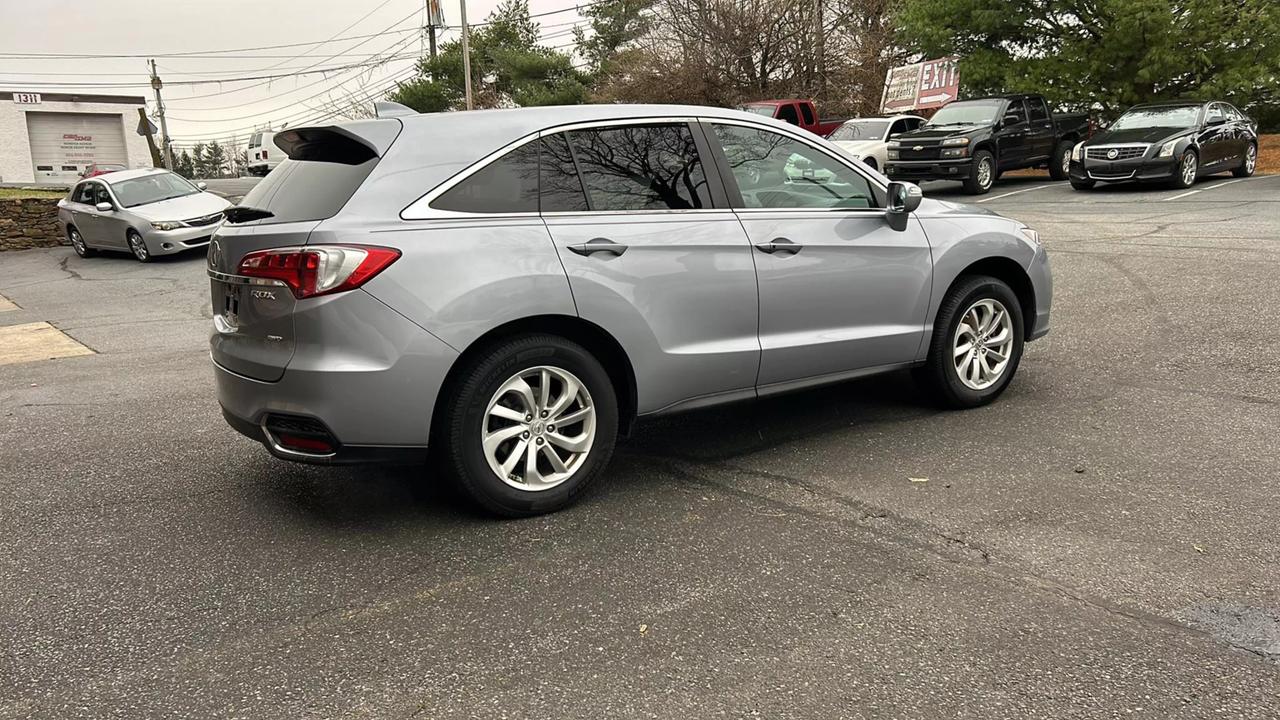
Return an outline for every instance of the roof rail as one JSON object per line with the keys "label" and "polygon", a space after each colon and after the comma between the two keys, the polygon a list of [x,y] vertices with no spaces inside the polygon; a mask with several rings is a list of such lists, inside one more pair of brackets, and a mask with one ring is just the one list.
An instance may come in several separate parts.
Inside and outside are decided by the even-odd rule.
{"label": "roof rail", "polygon": [[402,104],[390,101],[379,101],[374,103],[374,113],[376,118],[385,118],[398,117],[418,114],[417,111]]}

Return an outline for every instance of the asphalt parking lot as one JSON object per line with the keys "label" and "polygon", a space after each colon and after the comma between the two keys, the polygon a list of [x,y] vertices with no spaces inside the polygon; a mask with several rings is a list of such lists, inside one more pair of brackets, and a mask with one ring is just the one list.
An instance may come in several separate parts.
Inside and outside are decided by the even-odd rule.
{"label": "asphalt parking lot", "polygon": [[[206,347],[210,310],[200,253],[142,265],[123,255],[81,260],[66,248],[0,254],[0,293],[17,306],[0,310],[0,326],[48,322],[94,354],[0,365],[0,686],[0,717],[843,718],[1280,717],[1280,323],[1280,176],[1202,181],[1191,193],[1120,186],[1083,194],[1039,178],[1008,178],[980,203],[1038,228],[1051,252],[1056,284],[1052,333],[1029,347],[1015,382],[998,404],[963,413],[937,412],[904,374],[653,422],[620,447],[607,483],[583,503],[555,516],[505,523],[477,516],[419,470],[315,468],[282,463],[226,427],[217,409]],[[937,183],[925,194],[969,203],[956,187]]]}

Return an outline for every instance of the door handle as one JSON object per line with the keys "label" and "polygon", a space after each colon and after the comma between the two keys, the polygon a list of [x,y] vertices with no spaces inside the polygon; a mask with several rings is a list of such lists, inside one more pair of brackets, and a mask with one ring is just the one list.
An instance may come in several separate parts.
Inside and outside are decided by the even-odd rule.
{"label": "door handle", "polygon": [[570,251],[583,256],[589,256],[598,252],[607,252],[619,257],[628,249],[627,245],[619,244],[605,238],[595,238],[587,242],[573,245],[566,246]]}
{"label": "door handle", "polygon": [[780,237],[771,242],[755,244],[755,248],[760,251],[769,254],[780,253],[786,255],[793,255],[799,252],[803,247],[784,237]]}

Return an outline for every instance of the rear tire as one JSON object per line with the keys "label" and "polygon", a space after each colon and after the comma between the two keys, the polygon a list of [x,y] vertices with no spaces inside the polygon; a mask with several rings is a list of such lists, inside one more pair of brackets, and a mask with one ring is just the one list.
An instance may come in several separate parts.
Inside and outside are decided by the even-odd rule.
{"label": "rear tire", "polygon": [[[491,347],[464,369],[443,403],[444,422],[438,437],[457,487],[483,509],[504,517],[524,517],[557,511],[576,501],[600,478],[612,455],[618,430],[618,407],[611,379],[599,362],[582,346],[559,336],[536,334],[511,338]],[[555,427],[556,418],[569,419],[562,427]]]}
{"label": "rear tire", "polygon": [[1240,178],[1249,177],[1253,175],[1256,168],[1257,148],[1256,144],[1250,143],[1246,151],[1245,157],[1240,166],[1232,171],[1233,176]]}
{"label": "rear tire", "polygon": [[96,255],[96,251],[88,247],[83,238],[75,227],[68,227],[68,238],[74,250],[79,257],[86,258]]}
{"label": "rear tire", "polygon": [[1017,370],[1024,344],[1024,325],[1021,305],[1016,295],[1004,281],[988,276],[970,276],[960,278],[944,299],[936,317],[928,358],[919,375],[934,392],[939,403],[950,408],[972,408],[992,402],[1007,388]]}
{"label": "rear tire", "polygon": [[998,174],[995,163],[994,157],[988,150],[979,150],[974,156],[970,169],[970,176],[963,181],[963,188],[966,193],[975,195],[989,192]]}
{"label": "rear tire", "polygon": [[1049,172],[1051,179],[1058,181],[1069,179],[1069,172],[1070,154],[1074,146],[1070,141],[1065,140],[1060,142],[1051,157],[1049,165]]}
{"label": "rear tire", "polygon": [[1091,190],[1095,187],[1096,181],[1086,179],[1082,180],[1073,179],[1069,179],[1070,184],[1073,189],[1079,191],[1087,191]]}

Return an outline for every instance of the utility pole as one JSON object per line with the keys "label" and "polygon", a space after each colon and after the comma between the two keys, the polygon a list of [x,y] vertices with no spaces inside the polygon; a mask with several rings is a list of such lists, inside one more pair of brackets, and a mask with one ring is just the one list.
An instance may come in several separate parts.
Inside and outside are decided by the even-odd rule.
{"label": "utility pole", "polygon": [[155,94],[157,109],[162,135],[162,144],[167,168],[172,170],[174,166],[171,138],[167,129],[165,110],[161,96],[162,82],[157,73],[155,60],[151,58],[150,63],[151,72],[150,81]]}
{"label": "utility pole", "polygon": [[825,30],[823,22],[823,11],[822,0],[814,0],[815,45],[817,53],[815,66],[818,95],[826,102],[825,93],[826,89],[825,76]]}
{"label": "utility pole", "polygon": [[472,91],[471,68],[469,49],[469,30],[466,13],[466,0],[460,0],[461,42],[463,57],[466,109],[471,111],[474,107]]}

